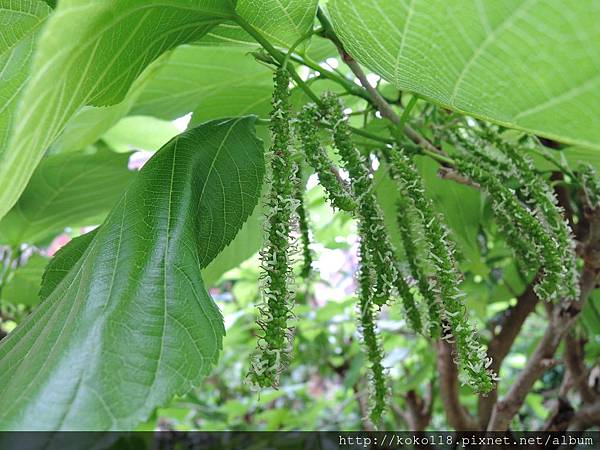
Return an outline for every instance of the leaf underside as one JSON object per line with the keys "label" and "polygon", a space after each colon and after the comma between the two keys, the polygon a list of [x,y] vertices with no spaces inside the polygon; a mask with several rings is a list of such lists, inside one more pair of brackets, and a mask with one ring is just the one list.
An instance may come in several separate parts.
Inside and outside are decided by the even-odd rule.
{"label": "leaf underside", "polygon": [[200,272],[234,237],[255,206],[259,197],[264,168],[262,144],[254,135],[254,117],[210,122],[190,130],[169,142],[144,167],[97,231],[76,240],[59,253],[46,272],[42,289],[43,302],[0,346],[0,401],[7,406],[0,411],[0,430],[127,430],[145,419],[156,406],[165,404],[176,394],[185,393],[205,375],[217,360],[224,332],[221,314],[204,287]]}
{"label": "leaf underside", "polygon": [[508,0],[493,2],[474,0],[416,0],[399,2],[395,0],[332,0],[327,4],[335,30],[348,52],[360,62],[402,90],[414,92],[446,107],[513,128],[517,128],[563,142],[600,149],[600,45],[600,3],[593,0]]}

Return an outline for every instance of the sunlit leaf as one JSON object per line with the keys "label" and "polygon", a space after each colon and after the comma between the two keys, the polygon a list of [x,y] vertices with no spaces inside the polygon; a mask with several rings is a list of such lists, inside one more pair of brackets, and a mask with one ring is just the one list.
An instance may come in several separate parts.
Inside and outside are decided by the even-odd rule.
{"label": "sunlit leaf", "polygon": [[6,147],[16,115],[16,109],[28,78],[35,42],[50,9],[45,3],[37,0],[0,0],[0,158],[2,154],[2,149]]}
{"label": "sunlit leaf", "polygon": [[196,123],[221,117],[268,112],[272,85],[272,70],[264,65],[259,64],[247,50],[239,47],[222,47],[182,46],[174,51],[168,62],[159,71],[156,76],[144,89],[132,110],[133,115],[149,115],[169,120],[175,119],[187,113],[194,111]]}
{"label": "sunlit leaf", "polygon": [[[236,13],[258,30],[275,45],[288,48],[311,29],[315,18],[318,0],[263,0],[259,1],[251,0],[238,0]],[[244,31],[233,23],[224,23],[211,30],[203,40],[204,43],[232,45],[230,44],[256,45],[255,41]]]}
{"label": "sunlit leaf", "polygon": [[132,83],[150,63],[166,51],[180,44],[197,40],[217,24],[232,16],[233,2],[228,0],[174,0],[170,2],[151,0],[62,0],[50,17],[41,36],[32,67],[30,80],[21,98],[19,109],[19,121],[15,123],[8,144],[1,149],[0,178],[0,218],[14,205],[43,154],[61,132],[71,117],[84,105],[103,106],[116,105],[124,99]]}

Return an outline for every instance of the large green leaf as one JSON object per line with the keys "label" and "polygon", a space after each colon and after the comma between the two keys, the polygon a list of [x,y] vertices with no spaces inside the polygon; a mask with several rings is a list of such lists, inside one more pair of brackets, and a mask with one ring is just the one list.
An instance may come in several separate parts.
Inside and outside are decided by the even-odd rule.
{"label": "large green leaf", "polygon": [[232,269],[237,267],[242,263],[258,252],[262,244],[263,236],[263,222],[264,212],[262,205],[258,205],[231,243],[202,271],[202,276],[207,286],[213,285],[223,274]]}
{"label": "large green leaf", "polygon": [[[276,46],[288,48],[309,31],[313,25],[319,0],[238,0],[236,13],[258,30]],[[211,44],[257,44],[244,30],[232,23],[223,23],[211,30],[202,41]]]}
{"label": "large green leaf", "polygon": [[272,88],[272,70],[256,62],[246,49],[238,47],[218,47],[182,46],[174,51],[169,60],[143,90],[132,110],[132,114],[141,115],[150,115],[161,118],[171,120],[195,110],[196,122],[223,117],[253,113],[263,113],[269,110],[270,95]]}
{"label": "large green leaf", "polygon": [[167,121],[148,116],[128,116],[119,121],[117,124],[102,135],[102,140],[108,144],[114,151],[125,152],[133,150],[143,150],[154,151],[159,149],[167,142],[178,134],[179,130],[171,121]]}
{"label": "large green leaf", "polygon": [[66,245],[60,248],[50,261],[40,279],[39,298],[44,301],[57,287],[85,252],[98,232],[99,228],[94,229],[94,230],[73,239]]}
{"label": "large green leaf", "polygon": [[96,225],[102,222],[114,204],[134,177],[134,173],[128,169],[129,154],[117,154],[106,149],[102,149],[93,154],[84,154],[80,153],[52,155],[44,159],[34,173],[27,187],[16,204],[0,222],[0,243],[15,245],[22,243],[36,243],[68,227]]}
{"label": "large green leaf", "polygon": [[36,0],[0,0],[0,152],[7,145],[10,131],[13,125],[16,114],[17,104],[27,80],[35,42],[40,29],[50,11],[49,7],[43,2]]}
{"label": "large green leaf", "polygon": [[[166,404],[174,394],[184,394],[203,377],[217,360],[224,332],[221,314],[204,287],[199,269],[207,265],[233,238],[257,204],[264,168],[262,145],[254,134],[252,117],[211,122],[190,130],[171,141],[148,162],[89,242],[74,240],[75,251],[62,251],[59,276],[55,270],[44,280],[57,286],[23,323],[0,344],[0,399],[5,406],[0,412],[0,429],[91,430],[131,429],[147,417],[156,406]],[[74,264],[65,274],[68,259]]]}
{"label": "large green leaf", "polygon": [[415,92],[446,107],[512,127],[522,129],[565,142],[600,148],[600,3],[594,0],[511,0],[495,1],[467,0],[352,0],[331,0],[328,4],[335,30],[351,55],[400,89]]}
{"label": "large green leaf", "polygon": [[173,0],[169,2],[154,0],[62,0],[50,17],[40,38],[29,81],[20,101],[19,115],[7,147],[0,149],[0,186],[0,218],[14,205],[43,154],[56,138],[73,115],[84,105],[105,106],[117,104],[124,99],[132,83],[149,64],[167,50],[183,43],[197,40],[217,24],[233,16],[233,0]]}
{"label": "large green leaf", "polygon": [[[109,106],[85,106],[76,112],[67,123],[62,132],[52,145],[49,152],[54,153],[62,153],[79,151],[94,143],[97,139],[114,126],[128,113],[142,91],[167,62],[172,51],[168,51],[150,64],[133,83],[124,99],[119,103]],[[159,146],[152,150],[158,150]]]}

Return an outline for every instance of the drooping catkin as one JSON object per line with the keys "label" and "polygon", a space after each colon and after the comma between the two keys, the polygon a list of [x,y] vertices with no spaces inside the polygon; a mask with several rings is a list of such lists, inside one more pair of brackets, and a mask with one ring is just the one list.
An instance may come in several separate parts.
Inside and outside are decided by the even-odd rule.
{"label": "drooping catkin", "polygon": [[[417,287],[421,295],[426,302],[428,313],[428,331],[431,338],[436,339],[440,337],[441,323],[440,309],[439,302],[432,288],[431,282],[428,278],[424,265],[424,261],[417,248],[417,244],[418,240],[413,229],[415,216],[420,213],[414,209],[414,205],[407,196],[403,183],[398,183],[398,198],[396,208],[396,221],[400,233],[407,262],[409,266],[411,273],[417,284]],[[398,178],[393,167],[390,169],[391,178],[398,182]]]}
{"label": "drooping catkin", "polygon": [[[563,213],[548,182],[537,175],[530,161],[518,153],[514,145],[504,142],[488,128],[481,130],[465,129],[448,137],[460,151],[457,157],[457,169],[465,175],[481,185],[490,197],[497,223],[516,255],[529,271],[541,270],[541,275],[534,289],[539,298],[550,300],[578,298],[579,287],[574,242],[571,231],[563,217]],[[505,160],[500,162],[486,154],[484,148],[504,156]],[[509,185],[516,186],[512,190]]]}
{"label": "drooping catkin", "polygon": [[570,301],[579,298],[579,272],[576,265],[575,242],[570,228],[564,216],[564,210],[559,205],[555,194],[551,186],[542,178],[536,174],[531,161],[522,155],[512,146],[497,139],[495,144],[509,159],[513,167],[513,175],[519,182],[519,188],[531,209],[552,237],[560,255],[562,270],[561,281],[554,297],[559,297],[566,301]]}
{"label": "drooping catkin", "polygon": [[337,170],[320,143],[318,133],[318,129],[321,118],[318,107],[314,104],[309,104],[304,107],[299,115],[297,123],[297,129],[304,155],[317,174],[330,202],[333,206],[345,211],[351,212],[356,209],[356,201],[351,197],[350,189],[346,182],[339,177]]}
{"label": "drooping catkin", "polygon": [[534,289],[537,295],[543,299],[554,299],[561,290],[560,284],[564,281],[561,254],[557,242],[547,231],[535,215],[515,196],[515,192],[505,186],[493,171],[483,169],[476,160],[464,154],[461,158],[456,158],[456,168],[463,174],[479,184],[487,193],[492,204],[497,223],[503,232],[508,242],[522,258],[524,257],[540,263],[542,273],[539,281]]}
{"label": "drooping catkin", "polygon": [[248,381],[252,387],[257,388],[270,386],[277,387],[280,373],[289,362],[289,355],[291,348],[291,332],[288,321],[293,318],[292,307],[294,300],[293,277],[291,269],[295,243],[290,240],[291,225],[298,203],[294,195],[296,170],[290,149],[291,137],[290,128],[289,79],[286,71],[281,69],[276,72],[270,126],[272,137],[272,144],[269,155],[270,163],[270,189],[266,206],[265,229],[265,242],[260,252],[262,292],[264,302],[259,308],[260,317],[257,322],[261,330],[258,337],[257,352],[252,358]]}
{"label": "drooping catkin", "polygon": [[594,209],[600,207],[600,178],[596,170],[589,164],[580,164],[578,168],[579,177],[582,188],[589,208]]}
{"label": "drooping catkin", "polygon": [[422,330],[422,323],[417,304],[412,291],[404,278],[395,254],[395,248],[391,242],[384,224],[383,215],[377,203],[373,190],[373,185],[366,159],[354,145],[349,127],[341,104],[337,98],[331,95],[327,95],[322,98],[325,105],[324,118],[332,125],[334,146],[341,158],[351,180],[353,196],[357,204],[356,215],[360,224],[361,236],[369,253],[375,278],[374,283],[374,295],[373,300],[378,306],[387,303],[397,293],[403,303],[411,327],[418,332]]}
{"label": "drooping catkin", "polygon": [[[445,330],[445,338],[455,340],[458,356],[458,362],[465,376],[464,381],[470,385],[478,392],[484,393],[492,390],[494,374],[488,370],[490,362],[484,347],[480,342],[476,330],[470,322],[464,303],[462,299],[463,295],[459,288],[461,277],[457,268],[453,248],[450,243],[450,239],[441,219],[435,214],[432,203],[426,198],[423,186],[419,175],[408,156],[399,149],[394,148],[389,151],[392,176],[399,184],[416,209],[421,213],[423,229],[428,251],[427,256],[435,271],[435,293],[439,295],[442,307],[440,311]],[[434,310],[433,315],[437,314],[437,310],[433,303]]]}
{"label": "drooping catkin", "polygon": [[373,271],[369,253],[365,241],[361,239],[358,254],[360,262],[358,271],[359,301],[357,308],[359,327],[365,352],[370,364],[371,387],[370,398],[371,405],[370,416],[373,423],[377,424],[386,408],[388,393],[385,370],[383,366],[383,352],[377,331],[376,323],[379,307],[373,303]]}
{"label": "drooping catkin", "polygon": [[312,272],[313,254],[310,247],[310,240],[309,225],[304,200],[304,194],[302,172],[300,168],[300,165],[298,169],[294,192],[297,203],[297,208],[298,224],[300,235],[302,250],[302,265],[300,273],[300,276],[305,279],[309,279]]}

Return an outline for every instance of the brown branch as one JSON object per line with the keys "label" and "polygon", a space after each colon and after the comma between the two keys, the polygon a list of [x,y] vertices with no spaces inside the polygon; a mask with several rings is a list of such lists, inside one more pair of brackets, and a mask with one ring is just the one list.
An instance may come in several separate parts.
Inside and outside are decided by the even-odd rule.
{"label": "brown branch", "polygon": [[567,371],[567,374],[570,380],[570,384],[577,389],[581,397],[582,402],[588,404],[596,401],[596,396],[588,384],[587,378],[589,373],[584,361],[584,352],[583,348],[585,340],[577,337],[573,331],[567,333],[564,340],[565,348],[563,357]]}
{"label": "brown branch", "polygon": [[563,358],[565,364],[566,370],[559,392],[559,396],[543,428],[543,431],[565,431],[574,423],[580,420],[577,415],[579,413],[574,410],[567,397],[570,390],[575,388],[580,395],[584,415],[587,408],[600,400],[588,384],[588,371],[584,361],[584,353],[583,348],[585,340],[578,338],[572,329],[564,336],[564,343],[565,347]]}
{"label": "brown branch", "polygon": [[569,401],[560,395],[556,402],[556,406],[550,414],[543,427],[542,430],[546,432],[562,432],[566,431],[569,425],[574,418],[575,412]]}
{"label": "brown branch", "polygon": [[588,405],[584,406],[575,413],[568,428],[569,431],[583,431],[593,426],[600,426],[600,401],[596,401],[595,403]]}
{"label": "brown branch", "polygon": [[[324,28],[324,37],[330,39],[337,48],[342,59],[355,75],[363,87],[368,93],[372,101],[372,105],[379,111],[381,115],[397,126],[401,123],[400,117],[383,97],[375,87],[370,84],[364,72],[357,61],[344,49],[343,45],[332,30],[328,20],[319,8],[318,17]],[[405,125],[402,130],[407,137],[416,144],[425,150],[445,156],[444,152],[436,147],[418,132],[408,125]]]}
{"label": "brown branch", "polygon": [[526,397],[535,382],[547,369],[555,364],[553,357],[562,339],[576,320],[585,302],[595,286],[598,279],[597,270],[586,266],[580,282],[581,292],[580,299],[566,307],[556,307],[549,318],[550,322],[541,340],[533,353],[528,360],[526,366],[511,386],[505,398],[495,404],[488,427],[488,431],[503,431],[507,430],[512,419],[520,409]]}
{"label": "brown branch", "polygon": [[440,395],[449,425],[457,431],[477,430],[481,429],[476,419],[470,415],[460,402],[459,393],[458,369],[453,357],[454,351],[454,345],[450,344],[443,340],[438,340],[436,344],[437,350],[437,368],[439,376]]}
{"label": "brown branch", "polygon": [[433,408],[433,383],[430,383],[424,396],[422,397],[414,390],[409,390],[404,397],[408,411],[403,411],[397,410],[401,415],[411,431],[424,431],[431,420]]}
{"label": "brown branch", "polygon": [[479,189],[481,188],[479,184],[464,176],[457,171],[449,167],[441,166],[438,170],[438,174],[439,178],[452,181]]}
{"label": "brown branch", "polygon": [[[493,336],[488,345],[488,356],[493,360],[490,369],[495,373],[499,373],[503,361],[508,354],[522,328],[525,321],[534,310],[538,302],[538,298],[533,289],[538,278],[528,285],[523,293],[517,297],[517,303],[512,307],[506,310],[502,319],[502,326],[499,332]],[[493,409],[498,397],[497,389],[496,388],[485,396],[479,397],[478,404],[478,417],[481,425],[485,430],[491,416]]]}

